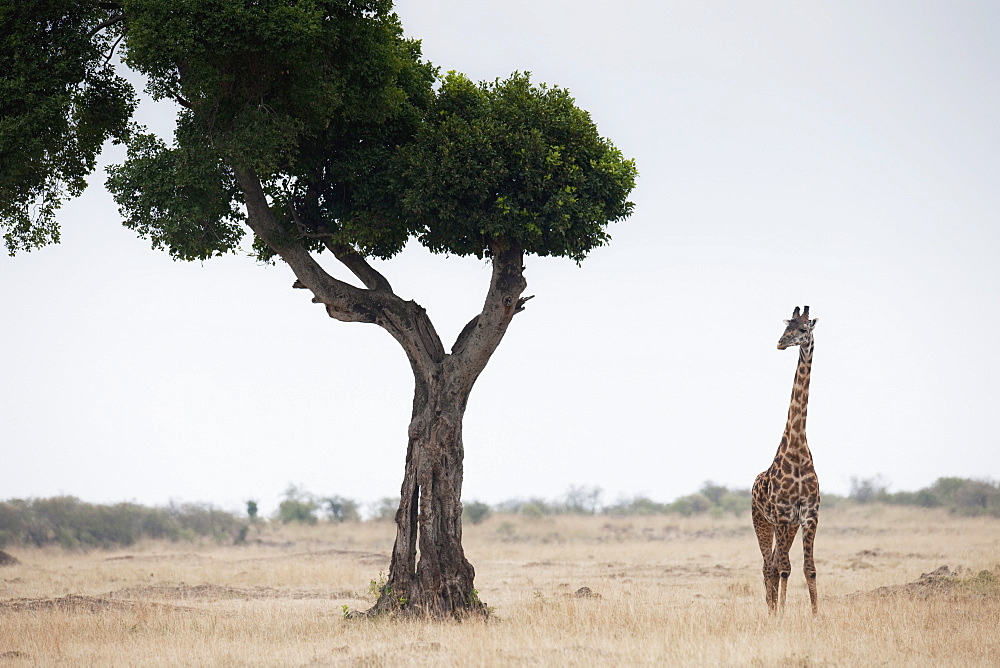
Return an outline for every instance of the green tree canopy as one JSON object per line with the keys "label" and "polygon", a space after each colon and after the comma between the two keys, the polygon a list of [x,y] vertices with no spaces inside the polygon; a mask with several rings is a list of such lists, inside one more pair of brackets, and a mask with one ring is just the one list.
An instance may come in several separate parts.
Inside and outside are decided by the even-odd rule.
{"label": "green tree canopy", "polygon": [[[131,139],[126,163],[110,170],[108,185],[119,204],[126,224],[179,259],[203,259],[236,249],[243,235],[243,200],[233,171],[237,167],[251,169],[261,180],[277,219],[287,235],[301,240],[311,251],[324,249],[318,238],[356,246],[362,254],[390,257],[402,248],[410,232],[393,204],[386,180],[392,153],[412,136],[432,96],[433,68],[420,60],[419,43],[406,40],[388,1],[287,2],[275,0],[253,3],[188,0],[180,12],[176,2],[134,2],[125,10],[129,26],[126,62],[149,77],[148,91],[156,98],[176,99],[181,106],[172,147],[145,133]],[[275,251],[257,242],[258,254],[268,259]]]}
{"label": "green tree canopy", "polygon": [[[562,88],[532,84],[527,73],[480,85],[452,72],[433,90],[437,70],[420,59],[419,43],[405,38],[389,1],[221,2],[214,0],[131,0],[119,3],[67,2],[25,2],[0,9],[4,34],[3,65],[14,74],[0,87],[0,153],[7,168],[0,180],[0,221],[10,253],[59,241],[55,211],[67,197],[79,195],[105,140],[129,141],[126,163],[109,169],[108,183],[128,226],[179,260],[200,260],[238,248],[244,236],[245,207],[233,168],[245,167],[257,174],[283,232],[314,252],[340,244],[367,256],[392,257],[413,235],[434,252],[484,256],[495,241],[520,244],[526,252],[582,259],[591,249],[608,241],[607,224],[629,215],[636,171]],[[147,92],[155,99],[172,99],[180,105],[172,144],[128,124],[136,102],[131,86],[111,67],[113,46],[121,39],[125,63],[148,77]],[[270,259],[275,250],[257,239],[257,255]]]}
{"label": "green tree canopy", "polygon": [[122,35],[121,23],[105,24],[114,13],[96,3],[73,0],[26,1],[0,3],[0,140],[0,224],[8,251],[28,250],[59,241],[59,229],[54,215],[65,200],[81,194],[106,139],[122,141],[127,134],[129,121],[136,104],[133,88],[113,70],[109,57],[113,45]]}
{"label": "green tree canopy", "polygon": [[607,223],[628,217],[633,205],[626,200],[635,183],[635,165],[599,134],[588,113],[576,107],[573,99],[564,88],[532,85],[528,74],[516,73],[508,79],[478,85],[454,71],[444,78],[428,119],[413,142],[404,149],[403,201],[406,214],[415,221],[420,241],[432,251],[481,257],[489,252],[493,239],[505,239],[519,244],[527,253],[568,257],[580,261],[592,249],[608,241]]}
{"label": "green tree canopy", "polygon": [[[405,38],[389,0],[28,0],[0,8],[4,66],[14,75],[0,87],[0,221],[10,253],[59,240],[54,211],[66,197],[80,194],[105,140],[127,142],[126,162],[110,168],[107,183],[127,226],[178,260],[205,259],[242,248],[249,230],[257,257],[285,261],[303,287],[338,321],[374,323],[387,330],[403,348],[414,375],[414,394],[390,575],[376,610],[437,614],[484,613],[461,543],[462,423],[471,389],[525,301],[524,255],[531,254],[581,259],[608,239],[607,224],[629,216],[636,171],[562,88],[532,84],[527,73],[478,85],[456,72],[438,80],[436,68],[422,60],[419,43]],[[395,256],[412,237],[434,252],[490,258],[492,273],[482,310],[473,316],[448,352],[422,306],[401,298],[367,258]],[[148,77],[147,94],[179,105],[174,135],[168,142],[130,123],[136,95],[110,64],[120,43],[126,65]],[[328,251],[365,287],[343,280],[319,263],[315,254]],[[306,500],[291,498],[282,503],[282,514],[309,516]]]}

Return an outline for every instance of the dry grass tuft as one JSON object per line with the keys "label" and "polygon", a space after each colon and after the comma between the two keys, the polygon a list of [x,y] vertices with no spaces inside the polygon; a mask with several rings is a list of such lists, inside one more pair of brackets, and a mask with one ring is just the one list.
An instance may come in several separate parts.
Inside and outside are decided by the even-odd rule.
{"label": "dry grass tuft", "polygon": [[476,567],[479,594],[494,610],[490,619],[459,622],[345,618],[343,608],[364,610],[371,605],[370,582],[387,570],[394,526],[376,523],[268,529],[243,546],[147,544],[128,551],[71,553],[48,549],[17,550],[19,563],[4,569],[0,583],[0,663],[14,665],[437,666],[719,665],[723,666],[996,665],[1000,659],[1000,521],[905,508],[866,507],[827,511],[817,539],[821,616],[812,618],[800,567],[792,573],[785,615],[773,618],[765,610],[758,549],[747,518],[494,517],[465,529],[467,555]]}

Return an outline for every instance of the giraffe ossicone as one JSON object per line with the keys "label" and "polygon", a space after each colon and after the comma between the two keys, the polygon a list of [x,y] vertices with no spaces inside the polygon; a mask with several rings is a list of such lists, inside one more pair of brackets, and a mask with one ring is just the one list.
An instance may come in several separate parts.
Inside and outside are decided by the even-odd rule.
{"label": "giraffe ossicone", "polygon": [[757,476],[752,489],[752,519],[762,556],[766,603],[772,613],[784,610],[788,577],[791,570],[789,551],[798,531],[801,526],[804,558],[804,572],[814,616],[819,609],[813,548],[818,522],[820,499],[819,485],[806,437],[806,418],[814,343],[813,332],[817,319],[809,320],[809,305],[801,310],[796,306],[778,342],[778,350],[799,346],[799,356],[785,430],[771,466]]}

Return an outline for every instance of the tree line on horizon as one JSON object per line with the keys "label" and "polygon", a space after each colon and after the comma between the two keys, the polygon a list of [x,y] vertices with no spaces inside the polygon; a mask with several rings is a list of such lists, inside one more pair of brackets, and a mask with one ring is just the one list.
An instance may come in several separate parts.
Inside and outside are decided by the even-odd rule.
{"label": "tree line on horizon", "polygon": [[[387,497],[364,507],[359,502],[345,497],[317,495],[290,485],[277,509],[269,518],[261,517],[256,501],[248,501],[245,515],[202,503],[170,504],[164,507],[150,507],[135,503],[91,504],[71,496],[0,501],[0,546],[59,546],[66,549],[109,548],[132,545],[141,540],[246,542],[250,528],[270,523],[315,525],[325,523],[393,521],[399,500]],[[605,504],[600,500],[604,492],[598,487],[572,486],[560,497],[553,499],[538,497],[512,499],[492,505],[477,500],[464,503],[463,519],[476,525],[495,514],[538,518],[561,515],[602,515],[613,517],[667,515],[719,517],[744,513],[750,508],[750,490],[731,489],[707,480],[698,491],[664,503],[639,495]],[[946,476],[917,491],[890,492],[888,482],[879,476],[872,478],[853,478],[849,495],[823,494],[824,506],[877,504],[940,508],[961,516],[987,516],[1000,518],[1000,482]]]}

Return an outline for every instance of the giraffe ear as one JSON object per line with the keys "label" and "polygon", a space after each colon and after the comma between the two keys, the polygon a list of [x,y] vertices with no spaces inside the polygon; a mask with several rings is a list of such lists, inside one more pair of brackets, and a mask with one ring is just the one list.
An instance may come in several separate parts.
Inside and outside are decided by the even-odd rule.
{"label": "giraffe ear", "polygon": [[789,320],[785,320],[783,321],[786,325],[790,324],[791,321]]}
{"label": "giraffe ear", "polygon": [[818,318],[816,318],[810,321],[810,329],[814,328],[817,322],[818,322]]}

